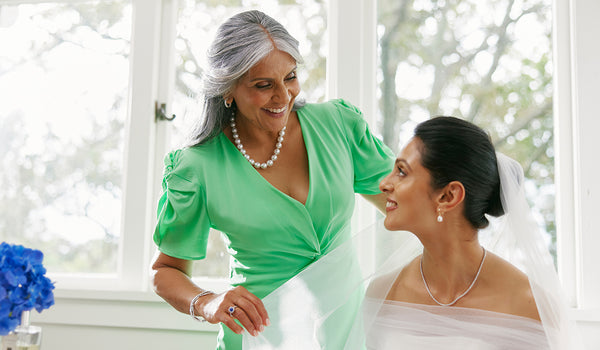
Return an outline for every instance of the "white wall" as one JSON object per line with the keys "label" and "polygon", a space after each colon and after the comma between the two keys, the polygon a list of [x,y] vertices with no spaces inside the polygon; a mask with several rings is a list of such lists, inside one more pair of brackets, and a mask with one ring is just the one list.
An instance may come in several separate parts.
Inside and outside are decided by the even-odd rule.
{"label": "white wall", "polygon": [[57,291],[56,304],[50,309],[44,310],[42,314],[32,313],[32,323],[43,328],[42,340],[43,350],[129,350],[142,349],[146,350],[211,349],[216,348],[216,338],[217,326],[192,320],[189,315],[177,312],[153,293],[101,292],[86,292],[85,298],[77,296],[75,292]]}
{"label": "white wall", "polygon": [[53,324],[44,326],[43,331],[43,345],[42,350],[61,349],[112,350],[133,350],[137,349],[152,350],[216,349],[216,337],[214,333],[208,333],[185,331],[115,327],[97,327],[75,326],[68,327]]}

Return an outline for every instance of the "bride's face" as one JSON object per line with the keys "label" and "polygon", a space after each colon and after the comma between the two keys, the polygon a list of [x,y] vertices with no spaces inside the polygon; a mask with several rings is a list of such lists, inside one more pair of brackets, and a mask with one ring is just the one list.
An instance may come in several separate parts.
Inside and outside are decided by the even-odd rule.
{"label": "bride's face", "polygon": [[434,199],[434,192],[430,184],[431,177],[427,169],[421,165],[421,153],[422,141],[417,138],[413,138],[400,153],[396,160],[394,170],[380,182],[380,190],[387,195],[386,216],[384,223],[385,227],[390,230],[406,230],[414,233],[427,226],[436,225],[437,209]]}

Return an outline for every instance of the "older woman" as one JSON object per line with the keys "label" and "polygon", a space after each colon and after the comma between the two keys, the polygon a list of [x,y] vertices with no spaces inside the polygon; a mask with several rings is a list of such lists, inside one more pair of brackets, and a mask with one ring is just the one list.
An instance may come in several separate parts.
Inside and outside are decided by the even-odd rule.
{"label": "older woman", "polygon": [[[241,333],[245,330],[254,337],[269,325],[269,314],[260,299],[345,241],[350,235],[349,223],[354,204],[354,193],[360,193],[383,209],[385,200],[378,188],[379,181],[392,168],[393,158],[388,148],[371,134],[358,109],[341,100],[318,104],[303,105],[296,100],[300,87],[297,77],[297,64],[301,62],[297,41],[276,21],[259,11],[247,11],[231,17],[219,28],[209,53],[209,67],[205,77],[205,103],[203,121],[193,133],[189,147],[172,152],[165,158],[164,191],[159,203],[154,240],[160,252],[153,265],[155,291],[175,308],[196,318],[221,325],[218,348],[241,349]],[[190,279],[191,260],[204,259],[209,228],[215,228],[225,235],[231,259],[231,289],[220,295],[195,285]],[[349,331],[349,326],[337,329],[342,336]],[[358,309],[359,299],[352,308]]]}
{"label": "older woman", "polygon": [[[385,227],[393,231],[410,231],[421,244],[422,253],[406,261],[407,255],[389,259],[396,268],[371,282],[364,307],[368,349],[395,349],[400,342],[407,349],[578,349],[566,311],[566,304],[561,301],[560,288],[551,258],[529,209],[523,190],[523,171],[517,162],[495,151],[488,135],[480,128],[468,122],[452,117],[438,117],[419,124],[415,130],[415,135],[397,157],[393,171],[381,182],[380,188],[387,196]],[[484,232],[492,216],[501,216],[505,226],[496,226]],[[480,241],[487,241],[488,251]]]}

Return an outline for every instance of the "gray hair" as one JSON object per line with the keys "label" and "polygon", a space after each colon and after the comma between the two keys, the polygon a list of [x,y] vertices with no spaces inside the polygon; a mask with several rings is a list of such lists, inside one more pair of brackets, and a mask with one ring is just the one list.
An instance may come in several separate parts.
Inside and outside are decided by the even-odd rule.
{"label": "gray hair", "polygon": [[[235,100],[231,108],[226,108],[224,104],[224,96],[232,90],[237,81],[255,65],[275,49],[288,53],[298,64],[303,62],[299,49],[299,43],[280,23],[262,12],[254,10],[240,13],[230,18],[219,27],[207,55],[208,59],[208,65],[203,77],[204,82],[203,91],[204,97],[203,118],[197,121],[186,143],[190,147],[204,143],[213,138],[222,131],[235,108]],[[295,101],[294,111],[302,107],[304,101]]]}

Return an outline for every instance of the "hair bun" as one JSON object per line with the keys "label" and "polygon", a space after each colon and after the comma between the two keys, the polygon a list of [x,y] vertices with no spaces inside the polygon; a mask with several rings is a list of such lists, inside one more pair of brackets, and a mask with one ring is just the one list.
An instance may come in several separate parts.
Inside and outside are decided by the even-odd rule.
{"label": "hair bun", "polygon": [[496,190],[492,194],[488,203],[488,207],[486,211],[486,214],[496,217],[502,216],[505,213],[502,204],[500,196],[500,186],[498,185]]}

